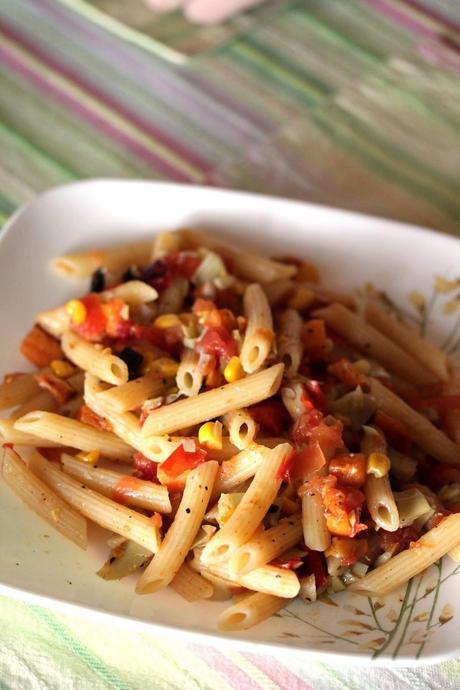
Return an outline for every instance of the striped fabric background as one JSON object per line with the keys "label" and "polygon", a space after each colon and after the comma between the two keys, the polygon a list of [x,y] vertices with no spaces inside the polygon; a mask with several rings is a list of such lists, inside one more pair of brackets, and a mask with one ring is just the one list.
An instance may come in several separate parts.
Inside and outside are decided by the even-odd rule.
{"label": "striped fabric background", "polygon": [[[140,177],[229,186],[301,198],[420,223],[460,235],[460,5],[458,0],[301,0],[286,2],[276,14],[211,51],[200,51],[204,44],[192,44],[199,54],[181,67],[132,45],[72,9],[73,0],[0,0],[0,224],[21,204],[50,186],[88,177]],[[95,689],[198,688],[206,690],[296,690],[340,688],[351,690],[403,688],[454,690],[460,686],[460,664],[456,661],[418,671],[407,669],[382,670],[335,667],[313,661],[282,659],[169,642],[100,623],[91,623],[0,598],[0,690],[87,688]]]}

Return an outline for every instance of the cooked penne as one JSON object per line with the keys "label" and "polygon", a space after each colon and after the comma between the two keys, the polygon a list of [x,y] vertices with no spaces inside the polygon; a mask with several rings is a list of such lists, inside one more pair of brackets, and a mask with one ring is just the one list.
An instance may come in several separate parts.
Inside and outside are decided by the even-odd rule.
{"label": "cooked penne", "polygon": [[145,547],[154,553],[158,550],[160,543],[159,521],[132,510],[88,488],[46,460],[38,453],[34,453],[29,460],[29,469],[70,505],[86,517],[102,527],[133,541]]}
{"label": "cooked penne", "polygon": [[176,377],[176,383],[180,393],[189,397],[198,395],[203,383],[204,377],[203,373],[199,370],[198,365],[200,357],[198,353],[190,349],[186,349],[183,354],[179,366]]}
{"label": "cooked penne", "polygon": [[447,381],[450,375],[449,370],[448,358],[441,350],[420,336],[415,329],[407,324],[397,320],[393,315],[383,309],[376,302],[370,302],[366,305],[365,312],[365,317],[368,322],[396,344],[407,351],[411,355],[422,364],[437,378],[443,381]]}
{"label": "cooked penne", "polygon": [[418,519],[424,515],[428,515],[431,511],[431,507],[427,499],[419,489],[413,487],[393,494],[397,505],[399,516],[399,527],[405,527],[413,524]]}
{"label": "cooked penne", "polygon": [[285,366],[285,377],[293,377],[298,371],[302,359],[303,351],[303,345],[301,339],[301,333],[303,321],[299,313],[294,309],[286,309],[280,314],[279,321],[279,334],[277,340],[278,356]]}
{"label": "cooked penne", "polygon": [[256,424],[254,420],[246,409],[240,409],[228,412],[223,416],[222,420],[227,429],[229,435],[230,443],[240,450],[247,448],[254,440],[257,432]]}
{"label": "cooked penne", "polygon": [[365,482],[364,491],[366,498],[366,504],[369,510],[371,516],[375,523],[377,528],[385,529],[386,531],[393,532],[399,528],[400,524],[399,512],[392,491],[388,475],[381,477],[377,477],[371,474],[367,474]]}
{"label": "cooked penne", "polygon": [[210,574],[221,578],[231,585],[239,585],[248,589],[288,599],[293,598],[299,593],[300,587],[299,579],[294,571],[284,568],[271,565],[264,565],[244,574],[239,573],[237,574],[232,573],[227,563],[214,563],[210,564],[201,562],[198,566],[203,575]]}
{"label": "cooked penne", "polygon": [[253,373],[259,370],[265,362],[269,354],[274,337],[272,316],[270,306],[264,292],[259,284],[252,284],[246,288],[243,300],[244,308],[247,324],[245,335],[241,351],[240,360],[246,373]]}
{"label": "cooked penne", "polygon": [[154,238],[151,255],[151,261],[162,257],[170,253],[176,253],[182,248],[182,234],[180,230],[176,231],[162,231]]}
{"label": "cooked penne", "polygon": [[300,514],[281,519],[277,525],[265,531],[260,535],[247,542],[234,553],[229,562],[229,572],[233,575],[239,575],[246,574],[270,562],[298,543],[302,537],[302,523]]}
{"label": "cooked penne", "polygon": [[216,252],[225,258],[231,259],[233,264],[233,271],[241,277],[251,281],[256,281],[260,283],[269,283],[277,280],[289,278],[295,275],[297,270],[295,266],[283,264],[279,262],[268,259],[258,254],[246,251],[242,252],[209,234],[201,231],[184,231],[183,235],[188,242],[193,246],[204,246]]}
{"label": "cooked penne", "polygon": [[403,424],[409,437],[424,450],[438,460],[456,466],[460,466],[460,448],[441,431],[432,425],[429,420],[411,407],[376,379],[369,379],[370,391],[377,403],[378,408],[387,414],[396,418]]}
{"label": "cooked penne", "polygon": [[136,587],[136,592],[140,594],[150,593],[166,587],[173,580],[183,563],[199,530],[209,502],[218,467],[215,461],[203,463],[191,471],[186,481],[184,492],[173,522],[166,534],[160,548],[142,575]]}
{"label": "cooked penne", "polygon": [[244,598],[221,613],[218,620],[218,628],[223,631],[229,631],[246,630],[266,620],[286,606],[286,599],[258,592]]}
{"label": "cooked penne", "polygon": [[63,334],[61,342],[62,348],[69,360],[84,370],[106,382],[116,385],[124,384],[128,382],[128,368],[125,362],[118,357],[112,354],[110,349],[104,349],[89,342],[74,333],[67,332]]}
{"label": "cooked penne", "polygon": [[193,602],[211,598],[214,592],[214,588],[212,584],[198,573],[191,569],[187,563],[183,563],[179,570],[170,584],[170,587],[184,599],[189,602]]}
{"label": "cooked penne", "polygon": [[11,419],[0,419],[0,440],[2,444],[9,443],[9,444],[25,446],[37,447],[41,446],[46,447],[57,447],[63,445],[61,442],[55,441],[45,440],[37,435],[16,429],[15,426],[15,420]]}
{"label": "cooked penne", "polygon": [[356,347],[368,355],[378,360],[390,371],[408,381],[419,384],[429,383],[433,381],[433,375],[420,363],[408,354],[404,350],[344,306],[337,302],[327,307],[317,310],[314,314],[316,318],[322,319],[337,333],[348,340]]}
{"label": "cooked penne", "polygon": [[207,544],[203,552],[203,562],[210,563],[226,560],[241,546],[252,537],[277,494],[282,481],[282,468],[293,447],[285,443],[265,452],[264,460],[257,470],[249,488],[229,519]]}
{"label": "cooked penne", "polygon": [[165,434],[201,423],[223,415],[232,410],[254,404],[274,395],[280,386],[284,365],[279,364],[235,382],[227,384],[217,389],[209,390],[194,397],[179,401],[153,411],[147,418],[142,429],[142,435],[146,438]]}
{"label": "cooked penne", "polygon": [[71,456],[64,454],[60,457],[64,472],[81,481],[88,487],[111,498],[117,502],[148,510],[166,514],[171,512],[171,505],[168,491],[165,486],[107,469],[94,467]]}
{"label": "cooked penne", "polygon": [[142,266],[147,263],[150,255],[151,245],[150,241],[139,242],[126,244],[115,247],[64,255],[53,260],[51,264],[54,270],[65,277],[74,278],[90,277],[94,270],[102,266],[107,270],[115,273],[124,271],[133,265]]}
{"label": "cooked penne", "polygon": [[224,460],[220,466],[214,489],[213,497],[221,494],[230,492],[236,487],[254,476],[257,470],[264,461],[267,456],[266,448],[258,444],[253,443],[247,448],[232,457],[228,460]]}
{"label": "cooked penne", "polygon": [[424,534],[408,549],[401,552],[350,586],[351,590],[361,594],[379,596],[384,596],[397,588],[426,569],[456,546],[459,541],[458,537],[460,528],[460,514],[452,514],[445,518],[441,523]]}
{"label": "cooked penne", "polygon": [[122,413],[134,410],[142,405],[145,400],[159,396],[163,394],[167,388],[166,382],[155,374],[148,374],[118,386],[114,386],[106,390],[102,390],[97,394],[98,398],[102,403],[104,409],[112,409],[114,413]]}
{"label": "cooked penne", "polygon": [[171,284],[162,291],[159,299],[156,305],[158,315],[174,313],[177,313],[181,311],[186,297],[188,293],[189,282],[180,276],[171,281]]}
{"label": "cooked penne", "polygon": [[306,546],[314,551],[324,551],[330,546],[331,540],[331,535],[327,527],[323,502],[318,492],[307,492],[302,497],[302,522],[303,536]]}
{"label": "cooked penne", "polygon": [[58,409],[59,405],[55,397],[45,390],[40,390],[39,392],[14,410],[12,414],[10,414],[9,419],[15,420],[23,416],[29,412],[39,409],[39,410],[55,412]]}
{"label": "cooked penne", "polygon": [[85,451],[99,450],[104,457],[122,460],[130,460],[133,452],[129,446],[112,433],[100,430],[85,424],[77,420],[64,417],[55,413],[34,411],[15,421],[14,429],[43,439],[39,445],[45,446],[58,445],[67,446]]}
{"label": "cooked penne", "polygon": [[32,473],[18,455],[12,450],[7,447],[4,451],[2,470],[2,475],[5,482],[22,501],[35,513],[64,536],[83,549],[87,549],[87,523],[85,518],[79,513],[74,510],[58,495],[41,480]]}
{"label": "cooked penne", "polygon": [[11,381],[7,383],[0,384],[0,409],[7,409],[24,403],[40,392],[39,386],[33,375],[29,374],[21,374],[13,377]]}

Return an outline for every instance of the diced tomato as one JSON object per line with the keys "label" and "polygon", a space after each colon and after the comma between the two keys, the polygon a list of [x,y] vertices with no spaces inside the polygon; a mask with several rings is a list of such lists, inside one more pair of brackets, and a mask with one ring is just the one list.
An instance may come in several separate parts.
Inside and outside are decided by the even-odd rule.
{"label": "diced tomato", "polygon": [[326,333],[325,322],[321,319],[312,319],[307,321],[302,328],[301,336],[304,347],[304,351],[310,360],[320,359],[324,359],[326,352]]}
{"label": "diced tomato", "polygon": [[114,488],[112,494],[112,499],[117,502],[123,504],[129,502],[129,496],[135,491],[139,489],[140,482],[136,477],[124,476],[118,482]]}
{"label": "diced tomato", "polygon": [[368,552],[368,544],[366,539],[360,538],[340,537],[334,536],[332,539],[331,545],[326,552],[326,556],[332,556],[339,559],[341,567],[346,567],[351,565],[361,559]]}
{"label": "diced tomato", "polygon": [[288,570],[294,570],[298,568],[302,565],[303,560],[303,556],[299,555],[294,555],[284,558],[281,557],[272,562],[272,565],[276,565],[278,567]]}
{"label": "diced tomato", "polygon": [[309,378],[305,383],[305,405],[306,409],[310,409],[314,407],[319,410],[322,414],[326,414],[328,406],[326,397],[324,393],[320,382]]}
{"label": "diced tomato", "polygon": [[131,330],[131,322],[124,316],[122,314],[127,311],[127,306],[124,300],[116,298],[101,305],[106,320],[105,333],[108,337],[117,338],[129,337]]}
{"label": "diced tomato", "polygon": [[112,425],[108,420],[97,414],[89,407],[83,404],[79,411],[78,415],[78,419],[83,423],[94,427],[101,430],[108,431],[112,431]]}
{"label": "diced tomato", "polygon": [[231,311],[227,309],[215,309],[207,311],[204,315],[204,319],[203,322],[206,328],[210,329],[213,328],[221,328],[230,333],[237,327],[237,325],[235,317]]}
{"label": "diced tomato", "polygon": [[202,261],[202,258],[196,254],[192,254],[188,252],[179,252],[168,256],[167,256],[165,260],[173,273],[182,277],[188,280],[192,278]]}
{"label": "diced tomato", "polygon": [[286,481],[300,481],[304,482],[313,477],[316,472],[326,465],[326,459],[317,441],[311,445],[304,446],[294,452],[294,455],[287,473]]}
{"label": "diced tomato", "polygon": [[226,363],[234,356],[238,355],[238,347],[236,342],[230,333],[221,327],[206,329],[201,338],[196,345],[196,349],[200,352],[204,352],[218,358],[222,364]]}
{"label": "diced tomato", "polygon": [[327,459],[331,457],[337,449],[343,446],[342,434],[343,432],[343,426],[341,422],[332,417],[323,418],[323,415],[316,409],[303,413],[296,421],[292,433],[295,443],[299,445],[306,444],[311,444],[318,442]]}
{"label": "diced tomato", "polygon": [[153,287],[159,292],[160,292],[167,288],[171,283],[171,268],[165,259],[157,259],[144,269],[141,274],[140,279]]}
{"label": "diced tomato", "polygon": [[307,569],[309,574],[314,574],[316,587],[318,590],[327,584],[328,578],[327,567],[325,558],[323,554],[319,552],[308,550],[304,559]]}
{"label": "diced tomato", "polygon": [[2,446],[4,449],[8,449],[13,450],[14,448],[14,447],[13,443],[3,443]]}
{"label": "diced tomato", "polygon": [[252,406],[248,408],[249,413],[257,424],[261,425],[266,432],[276,436],[280,436],[287,431],[291,423],[291,419],[289,414],[283,404],[277,400],[271,399]]}
{"label": "diced tomato", "polygon": [[133,456],[133,461],[134,469],[139,473],[141,478],[148,481],[157,482],[157,472],[158,464],[155,462],[147,458],[140,452],[136,452]]}
{"label": "diced tomato", "polygon": [[328,366],[328,371],[340,381],[346,385],[355,388],[360,385],[364,385],[366,382],[366,377],[358,371],[354,365],[346,358],[342,358]]}
{"label": "diced tomato", "polygon": [[138,324],[132,324],[130,331],[130,337],[139,340],[144,340],[153,345],[161,349],[166,351],[174,356],[178,356],[182,348],[183,334],[180,327],[175,327],[164,329],[160,329],[154,326],[149,326]]}
{"label": "diced tomato", "polygon": [[226,383],[225,379],[221,371],[215,366],[206,376],[205,382],[206,388],[210,389],[214,388],[218,388]]}
{"label": "diced tomato", "polygon": [[234,314],[240,312],[240,302],[241,300],[239,296],[233,289],[229,288],[223,289],[216,289],[215,300],[217,305],[220,309],[225,308],[231,310]]}
{"label": "diced tomato", "polygon": [[207,452],[205,449],[198,447],[193,451],[190,452],[186,451],[183,444],[180,444],[160,466],[161,470],[171,478],[175,478],[187,470],[193,469],[203,462],[205,462],[207,458]]}
{"label": "diced tomato", "polygon": [[278,469],[276,476],[276,480],[289,481],[290,477],[290,473],[295,459],[296,453],[293,449],[292,452],[288,453],[283,459]]}
{"label": "diced tomato", "polygon": [[204,299],[200,297],[195,300],[195,301],[192,307],[192,312],[198,314],[215,310],[218,308],[215,303],[209,300]]}
{"label": "diced tomato", "polygon": [[329,472],[337,477],[338,481],[343,484],[359,488],[364,485],[366,474],[366,461],[364,456],[360,453],[353,453],[345,455],[337,456],[331,459],[329,465]]}
{"label": "diced tomato", "polygon": [[408,548],[410,543],[418,538],[419,534],[414,526],[400,528],[392,533],[382,529],[378,533],[380,548],[385,552],[390,552],[392,556],[396,555],[399,552]]}
{"label": "diced tomato", "polygon": [[55,398],[59,405],[63,405],[74,395],[75,391],[66,381],[52,374],[40,374],[35,377],[39,385],[42,389],[46,390]]}
{"label": "diced tomato", "polygon": [[95,293],[90,293],[80,299],[86,310],[86,316],[83,322],[79,324],[72,324],[72,329],[87,340],[96,342],[102,340],[106,333],[106,328],[107,320],[103,308],[101,297]]}
{"label": "diced tomato", "polygon": [[41,328],[35,325],[24,338],[20,346],[21,354],[38,367],[46,367],[54,360],[62,359],[64,356],[59,343],[55,338],[47,333]]}

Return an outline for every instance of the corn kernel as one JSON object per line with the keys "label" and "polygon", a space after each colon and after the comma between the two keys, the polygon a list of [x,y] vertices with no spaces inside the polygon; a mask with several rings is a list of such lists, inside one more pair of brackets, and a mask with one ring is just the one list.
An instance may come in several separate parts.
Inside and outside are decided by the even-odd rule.
{"label": "corn kernel", "polygon": [[69,301],[66,305],[66,312],[70,315],[72,320],[74,324],[78,325],[84,322],[88,313],[84,304],[81,300],[75,299]]}
{"label": "corn kernel", "polygon": [[371,474],[378,478],[382,478],[388,474],[391,466],[391,462],[387,455],[377,452],[373,452],[368,456],[366,470],[366,474]]}
{"label": "corn kernel", "polygon": [[179,327],[183,324],[177,314],[164,314],[157,317],[154,322],[154,326],[160,329],[166,329],[179,326]]}
{"label": "corn kernel", "polygon": [[100,450],[93,450],[95,451],[83,452],[79,453],[76,458],[87,464],[92,466],[96,465],[100,457]]}
{"label": "corn kernel", "polygon": [[176,376],[179,365],[175,360],[166,357],[162,357],[146,362],[145,373],[151,374],[155,374],[162,378],[173,378]]}
{"label": "corn kernel", "polygon": [[211,449],[222,450],[222,424],[219,422],[207,422],[200,427],[198,434],[199,442]]}
{"label": "corn kernel", "polygon": [[74,374],[76,370],[74,366],[67,362],[63,360],[53,360],[50,365],[53,372],[58,378],[64,379],[68,378]]}
{"label": "corn kernel", "polygon": [[245,375],[240,359],[236,355],[230,359],[223,372],[225,380],[229,383],[242,379]]}

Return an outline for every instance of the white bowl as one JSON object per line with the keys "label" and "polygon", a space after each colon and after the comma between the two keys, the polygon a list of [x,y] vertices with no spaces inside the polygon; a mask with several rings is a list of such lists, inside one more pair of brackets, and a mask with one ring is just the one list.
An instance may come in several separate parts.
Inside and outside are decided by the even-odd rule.
{"label": "white bowl", "polygon": [[[407,296],[415,289],[430,302],[435,275],[454,277],[460,258],[460,244],[456,239],[410,226],[318,206],[240,193],[154,182],[96,181],[73,184],[48,192],[13,216],[0,238],[0,283],[3,336],[0,342],[0,367],[5,373],[26,368],[18,350],[20,339],[30,326],[37,311],[57,305],[88,287],[86,281],[63,281],[49,271],[48,260],[61,253],[153,236],[158,229],[182,226],[209,227],[270,254],[299,255],[319,266],[324,282],[335,287],[356,288],[369,281],[386,291],[397,303],[416,314]],[[206,603],[188,604],[171,591],[141,597],[134,595],[134,578],[108,583],[94,575],[107,556],[102,531],[95,531],[95,543],[86,554],[60,536],[34,515],[0,482],[0,593],[51,606],[81,611],[86,615],[109,614],[128,624],[167,634],[190,636],[267,651],[275,648],[332,658],[347,657],[349,661],[406,664],[434,662],[460,653],[460,628],[451,620],[460,580],[453,562],[447,559],[388,599],[381,608],[365,598],[343,592],[330,601],[306,606],[299,602],[249,632],[224,635],[216,631],[217,614],[228,604]],[[453,295],[437,295],[427,319],[429,332],[435,331],[441,343],[455,326],[457,314],[445,315],[441,308]]]}

